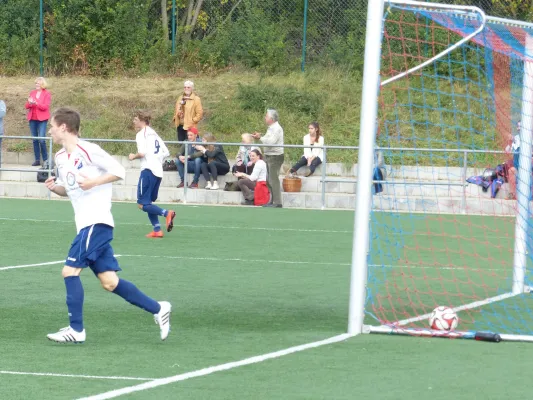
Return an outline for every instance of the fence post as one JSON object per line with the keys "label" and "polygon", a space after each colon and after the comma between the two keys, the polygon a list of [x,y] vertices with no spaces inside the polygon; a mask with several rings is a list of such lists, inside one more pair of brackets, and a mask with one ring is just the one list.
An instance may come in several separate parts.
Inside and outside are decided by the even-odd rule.
{"label": "fence post", "polygon": [[464,214],[466,214],[466,194],[467,186],[466,182],[467,168],[467,152],[465,149],[463,156],[463,164],[462,179],[463,189],[461,207],[463,215]]}
{"label": "fence post", "polygon": [[43,37],[44,33],[43,12],[43,0],[40,0],[40,6],[39,13],[40,11],[39,19],[40,23],[39,28],[40,37],[39,58],[40,72],[40,76],[44,76],[43,55]]}
{"label": "fence post", "polygon": [[304,9],[303,32],[302,53],[301,67],[301,71],[304,72],[305,68],[306,48],[307,25],[308,2],[308,0],[304,0]]}
{"label": "fence post", "polygon": [[327,153],[327,149],[325,146],[323,149],[323,155],[322,166],[321,173],[322,171],[322,176],[321,183],[322,181],[321,194],[321,208],[323,211],[326,207],[326,173]]}
{"label": "fence post", "polygon": [[[49,138],[48,162],[48,177],[50,177],[53,169],[53,163],[55,158],[53,155],[53,142],[51,137]],[[51,197],[51,192],[52,191],[48,190],[48,198],[50,201]]]}
{"label": "fence post", "polygon": [[172,0],[172,19],[171,17],[172,23],[172,31],[171,29],[172,35],[172,41],[171,54],[174,55],[175,53],[176,32],[176,0]]}
{"label": "fence post", "polygon": [[[183,144],[185,147],[185,151],[184,158],[185,156],[184,163],[184,178],[183,180],[184,184],[183,203],[186,204],[187,202],[187,197],[188,177],[188,143],[187,141]],[[178,161],[179,163],[179,159],[178,157]]]}

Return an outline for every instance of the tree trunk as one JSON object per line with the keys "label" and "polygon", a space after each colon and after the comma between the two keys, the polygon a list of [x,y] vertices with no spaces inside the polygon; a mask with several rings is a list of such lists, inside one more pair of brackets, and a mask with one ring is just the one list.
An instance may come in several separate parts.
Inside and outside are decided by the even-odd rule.
{"label": "tree trunk", "polygon": [[163,40],[168,42],[169,38],[168,20],[167,7],[167,0],[161,0],[161,20],[163,31]]}

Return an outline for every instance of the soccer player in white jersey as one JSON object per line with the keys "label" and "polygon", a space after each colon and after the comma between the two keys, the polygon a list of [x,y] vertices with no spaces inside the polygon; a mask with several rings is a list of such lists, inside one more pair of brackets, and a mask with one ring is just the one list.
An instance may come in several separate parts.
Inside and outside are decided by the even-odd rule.
{"label": "soccer player in white jersey", "polygon": [[163,238],[163,233],[159,221],[159,216],[166,217],[166,228],[169,233],[173,227],[173,220],[176,214],[173,210],[165,210],[151,203],[157,200],[159,188],[163,175],[162,161],[170,154],[167,147],[163,141],[150,126],[151,115],[145,111],[138,111],[135,115],[133,121],[135,127],[138,131],[136,135],[137,149],[137,154],[129,154],[129,160],[141,159],[141,172],[138,184],[137,193],[137,202],[139,208],[148,214],[148,217],[153,227],[153,231],[145,236],[149,238]]}
{"label": "soccer player in white jersey", "polygon": [[46,336],[53,341],[63,343],[69,342],[80,343],[85,342],[86,334],[83,323],[83,312],[84,292],[80,277],[81,272],[88,266],[100,281],[104,289],[120,296],[132,304],[153,314],[160,328],[161,339],[165,340],[169,334],[170,326],[171,303],[163,301],[158,302],[142,293],[134,284],[118,277],[117,272],[121,270],[115,257],[112,247],[114,221],[111,211],[112,182],[125,178],[125,170],[117,161],[97,145],[81,140],[79,136],[80,116],[76,111],[68,108],[60,108],[53,113],[49,132],[54,143],[62,145],[62,149],[56,153],[57,178],[51,177],[44,182],[47,188],[58,195],[69,197],[74,210],[77,235],[73,241],[62,271],[66,287],[66,301],[70,323],[69,326]]}

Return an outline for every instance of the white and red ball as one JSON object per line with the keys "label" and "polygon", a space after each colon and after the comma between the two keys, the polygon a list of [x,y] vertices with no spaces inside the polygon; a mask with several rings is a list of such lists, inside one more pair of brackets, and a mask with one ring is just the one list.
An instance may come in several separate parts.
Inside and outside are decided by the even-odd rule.
{"label": "white and red ball", "polygon": [[449,307],[443,306],[439,306],[434,309],[429,318],[429,323],[430,327],[434,330],[451,331],[455,330],[458,324],[459,320],[457,315],[455,311]]}

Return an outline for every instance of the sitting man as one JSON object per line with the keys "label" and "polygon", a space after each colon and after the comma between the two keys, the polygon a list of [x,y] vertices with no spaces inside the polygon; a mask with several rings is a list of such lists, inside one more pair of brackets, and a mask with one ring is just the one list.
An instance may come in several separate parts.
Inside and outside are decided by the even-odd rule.
{"label": "sitting man", "polygon": [[177,167],[179,176],[181,181],[177,188],[184,188],[185,154],[186,145],[188,149],[187,167],[188,173],[194,173],[193,181],[189,186],[189,188],[194,189],[198,188],[198,183],[201,172],[201,168],[203,153],[197,150],[195,146],[201,146],[201,140],[198,136],[198,131],[196,127],[190,127],[187,132],[187,140],[189,143],[182,145],[178,154],[178,158]]}

